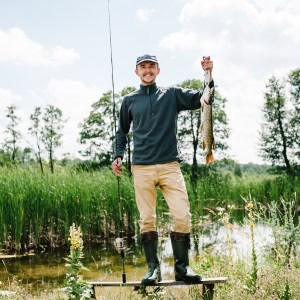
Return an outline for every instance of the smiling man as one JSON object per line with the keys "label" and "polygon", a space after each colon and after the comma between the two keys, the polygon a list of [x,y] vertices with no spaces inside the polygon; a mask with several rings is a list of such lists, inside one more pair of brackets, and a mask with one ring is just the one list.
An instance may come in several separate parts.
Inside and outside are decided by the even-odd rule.
{"label": "smiling man", "polygon": [[[190,283],[200,283],[201,277],[193,272],[189,266],[188,251],[190,247],[190,239],[191,219],[190,206],[183,176],[181,172],[179,163],[181,160],[177,145],[177,122],[179,111],[199,109],[200,105],[201,92],[174,87],[170,88],[159,88],[156,84],[156,78],[160,71],[159,65],[156,56],[147,54],[137,57],[135,73],[140,79],[140,89],[124,97],[120,111],[119,123],[116,138],[115,158],[112,167],[115,174],[120,177],[123,156],[126,148],[127,136],[132,123],[133,140],[132,175],[133,173],[136,201],[140,216],[139,222],[141,238],[148,266],[148,270],[142,281],[142,285],[150,285],[161,280],[160,264],[157,256],[158,234],[156,227],[156,188],[158,185],[169,207],[173,222],[172,230],[170,234],[174,257],[175,280]],[[207,56],[201,62],[202,68],[212,71],[213,63]],[[214,84],[212,78],[209,87],[213,88]]]}

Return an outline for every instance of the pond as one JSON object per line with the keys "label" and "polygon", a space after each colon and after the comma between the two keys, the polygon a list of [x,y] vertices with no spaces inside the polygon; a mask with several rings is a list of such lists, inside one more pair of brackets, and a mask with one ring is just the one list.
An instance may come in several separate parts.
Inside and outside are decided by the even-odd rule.
{"label": "pond", "polygon": [[[2,258],[0,262],[0,281],[5,283],[14,276],[20,281],[20,285],[24,286],[28,290],[36,291],[52,289],[64,285],[65,275],[65,262],[64,257],[68,257],[68,249],[60,250],[44,253],[39,253],[32,256],[22,256],[10,258]],[[192,245],[190,253],[191,265],[196,257],[207,249],[212,255],[221,254],[227,255],[231,254],[233,257],[245,259],[251,255],[251,248],[250,231],[249,226],[236,223],[229,226],[225,226],[220,223],[214,222],[207,222],[201,232],[193,232]],[[121,281],[122,275],[122,261],[120,255],[113,246],[113,240],[91,246],[85,245],[84,250],[85,256],[82,262],[89,270],[83,272],[84,279],[94,281],[98,280],[103,281]],[[141,247],[138,240],[133,238],[126,241],[127,247],[125,261],[125,270],[128,281],[139,281],[145,273],[146,269],[145,259]],[[159,255],[161,262],[162,277],[166,280],[174,278],[172,249],[170,240],[165,229],[160,232],[159,249]],[[256,224],[255,229],[255,240],[256,250],[259,258],[263,256],[264,251],[271,246],[273,242],[271,229],[264,225],[260,224]]]}

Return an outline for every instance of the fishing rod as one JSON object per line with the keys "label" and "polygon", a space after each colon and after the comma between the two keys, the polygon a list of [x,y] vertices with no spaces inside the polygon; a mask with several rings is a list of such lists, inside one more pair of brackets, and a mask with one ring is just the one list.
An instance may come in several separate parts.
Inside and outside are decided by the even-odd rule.
{"label": "fishing rod", "polygon": [[[122,282],[126,284],[125,262],[125,243],[124,243],[122,227],[123,227],[123,221],[121,204],[120,187],[120,178],[121,177],[117,176],[117,195],[119,211],[119,237],[115,239],[115,243],[114,244],[117,250],[120,254],[122,259]],[[110,1],[108,0],[107,4],[108,10],[108,15],[109,33],[110,51],[111,73],[112,90],[113,108],[114,133],[115,137],[115,149],[117,149],[117,144],[116,133],[117,129],[116,112],[115,94],[114,81],[113,57],[112,48],[112,37],[111,28],[110,5]]]}

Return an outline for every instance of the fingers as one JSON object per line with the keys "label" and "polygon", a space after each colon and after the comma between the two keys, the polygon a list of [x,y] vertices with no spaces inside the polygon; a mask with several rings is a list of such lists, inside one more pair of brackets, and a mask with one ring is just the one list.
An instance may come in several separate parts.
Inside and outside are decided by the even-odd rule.
{"label": "fingers", "polygon": [[114,174],[117,176],[121,176],[122,170],[120,169],[113,169]]}
{"label": "fingers", "polygon": [[121,176],[122,171],[121,168],[121,167],[116,166],[112,166],[112,169],[115,175],[117,176]]}
{"label": "fingers", "polygon": [[210,60],[210,56],[203,56],[203,60],[201,61],[201,65],[203,69],[204,70],[208,69],[212,70],[213,68],[213,61]]}
{"label": "fingers", "polygon": [[115,175],[120,176],[122,172],[122,168],[121,170],[122,164],[122,160],[121,158],[117,158],[113,161],[112,165],[112,169]]}

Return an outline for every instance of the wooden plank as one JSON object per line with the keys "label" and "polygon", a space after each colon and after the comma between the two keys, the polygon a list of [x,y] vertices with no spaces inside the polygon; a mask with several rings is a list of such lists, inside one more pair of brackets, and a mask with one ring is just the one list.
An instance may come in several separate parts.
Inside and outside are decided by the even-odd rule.
{"label": "wooden plank", "polygon": [[[115,286],[120,287],[130,287],[135,286],[133,287],[141,286],[141,282],[139,281],[132,281],[124,283],[120,282],[107,282],[95,281],[93,282],[87,282],[91,285],[95,287],[97,286],[106,287],[104,286],[109,287]],[[198,283],[196,283],[197,284],[210,285],[219,283],[223,283],[227,281],[227,277],[219,277],[215,278],[204,278]],[[196,284],[194,283],[187,283],[183,281],[165,280],[153,285],[154,286],[169,286],[188,285],[194,285]]]}

